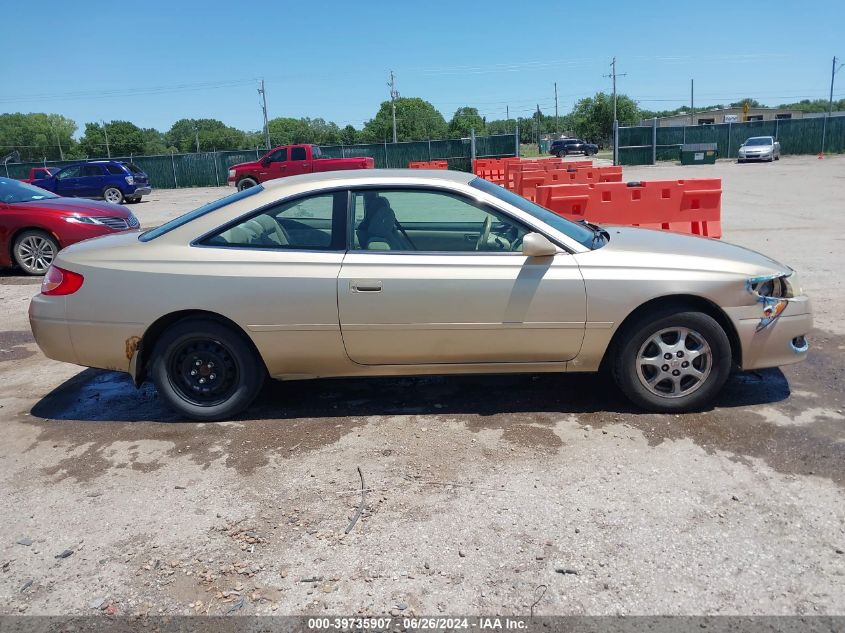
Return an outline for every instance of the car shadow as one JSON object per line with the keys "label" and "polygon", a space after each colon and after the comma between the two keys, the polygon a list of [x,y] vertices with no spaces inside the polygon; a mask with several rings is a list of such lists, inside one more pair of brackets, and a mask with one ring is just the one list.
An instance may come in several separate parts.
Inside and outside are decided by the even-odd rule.
{"label": "car shadow", "polygon": [[[635,414],[642,413],[629,403],[607,377],[601,374],[498,374],[407,377],[323,379],[285,382],[269,380],[254,404],[238,420],[283,420],[309,418],[339,418],[394,415],[473,415],[486,417],[505,414]],[[43,419],[100,422],[176,422],[184,420],[164,406],[152,385],[147,382],[137,390],[127,374],[87,368],[55,388],[32,407],[30,414]],[[715,407],[730,408],[778,402],[790,396],[789,384],[779,368],[755,372],[741,372],[731,375]]]}

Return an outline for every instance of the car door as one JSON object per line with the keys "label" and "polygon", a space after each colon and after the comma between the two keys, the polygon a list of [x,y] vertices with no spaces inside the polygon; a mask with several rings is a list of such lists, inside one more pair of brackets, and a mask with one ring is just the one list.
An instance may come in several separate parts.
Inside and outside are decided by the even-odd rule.
{"label": "car door", "polygon": [[347,360],[341,337],[337,315],[337,279],[346,248],[347,190],[319,193],[279,202],[221,227],[198,240],[196,245],[204,250],[196,256],[210,272],[196,281],[200,284],[210,284],[217,288],[216,310],[243,325],[260,350],[271,375],[293,374],[316,375],[325,374],[327,364],[334,366]]}
{"label": "car door", "polygon": [[287,169],[288,149],[284,147],[275,150],[266,157],[262,162],[262,167],[259,173],[259,180],[264,181],[283,177],[287,175]]}
{"label": "car door", "polygon": [[78,190],[82,165],[73,165],[59,171],[56,176],[55,193],[60,196],[72,197],[79,195]]}
{"label": "car door", "polygon": [[103,191],[106,187],[106,182],[104,177],[106,173],[102,164],[88,164],[81,166],[77,187],[77,192],[75,195],[82,197],[98,197],[103,195]]}
{"label": "car door", "polygon": [[337,289],[339,318],[345,347],[351,361],[367,365],[392,365],[458,363],[563,362],[577,355],[583,339],[586,315],[585,285],[577,265],[569,254],[538,258],[523,256],[519,244],[529,229],[504,213],[447,190],[433,188],[352,190],[353,228],[350,249],[341,267]]}
{"label": "car door", "polygon": [[312,172],[312,162],[309,157],[310,153],[308,146],[302,145],[290,147],[290,154],[287,166],[287,175],[296,175],[310,173]]}

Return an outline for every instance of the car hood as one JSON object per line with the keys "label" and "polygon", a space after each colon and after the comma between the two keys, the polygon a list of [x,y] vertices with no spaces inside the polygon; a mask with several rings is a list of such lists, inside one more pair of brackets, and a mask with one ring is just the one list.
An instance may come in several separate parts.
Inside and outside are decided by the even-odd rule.
{"label": "car hood", "polygon": [[739,274],[765,275],[792,272],[789,267],[765,255],[749,249],[716,239],[700,237],[662,230],[617,226],[604,226],[610,235],[610,241],[603,247],[592,252],[611,256],[618,255],[621,262],[627,261],[634,266],[706,271],[733,272]]}
{"label": "car hood", "polygon": [[50,198],[34,201],[19,203],[22,207],[29,205],[43,209],[52,210],[59,212],[79,214],[84,215],[117,217],[123,219],[127,219],[131,213],[128,210],[120,206],[106,202],[73,198],[59,197],[61,198]]}
{"label": "car hood", "polygon": [[229,170],[248,169],[255,169],[263,167],[259,159],[258,161],[252,161],[235,164],[228,167]]}
{"label": "car hood", "polygon": [[774,145],[747,145],[740,147],[739,151],[761,151],[765,152],[767,151],[771,151]]}

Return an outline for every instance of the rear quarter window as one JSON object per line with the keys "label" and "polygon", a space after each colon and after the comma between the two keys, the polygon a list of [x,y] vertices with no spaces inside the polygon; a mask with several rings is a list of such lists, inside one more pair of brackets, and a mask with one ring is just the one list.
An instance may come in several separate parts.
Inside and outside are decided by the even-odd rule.
{"label": "rear quarter window", "polygon": [[116,175],[123,175],[125,173],[121,167],[117,165],[110,164],[105,166],[109,174]]}

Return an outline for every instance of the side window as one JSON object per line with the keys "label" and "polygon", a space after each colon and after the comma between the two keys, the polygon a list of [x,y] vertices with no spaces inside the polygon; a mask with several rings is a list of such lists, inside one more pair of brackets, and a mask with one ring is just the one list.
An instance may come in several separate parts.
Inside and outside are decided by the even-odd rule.
{"label": "side window", "polygon": [[504,214],[448,192],[428,190],[367,190],[353,192],[354,228],[353,244],[355,250],[380,251],[487,252],[521,252],[522,238],[530,231],[517,221]]}
{"label": "side window", "polygon": [[297,146],[292,148],[291,149],[291,156],[290,160],[295,161],[306,160],[307,156],[305,147],[301,146]]}
{"label": "side window", "polygon": [[125,173],[121,167],[117,165],[111,164],[107,164],[106,169],[109,174],[116,175],[125,175]]}
{"label": "side window", "polygon": [[97,177],[103,175],[103,168],[99,165],[84,165],[81,170],[80,177]]}
{"label": "side window", "polygon": [[78,177],[80,176],[81,168],[82,166],[78,165],[76,166],[72,166],[62,170],[56,177],[60,180]]}
{"label": "side window", "polygon": [[268,157],[269,162],[283,162],[287,161],[287,148],[282,148],[284,149],[279,149],[271,153]]}
{"label": "side window", "polygon": [[347,191],[340,191],[285,202],[267,209],[204,240],[202,245],[213,246],[265,249],[340,250],[345,249],[345,220],[347,209]]}

